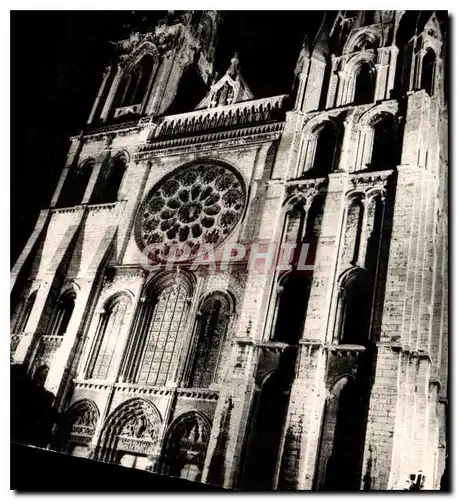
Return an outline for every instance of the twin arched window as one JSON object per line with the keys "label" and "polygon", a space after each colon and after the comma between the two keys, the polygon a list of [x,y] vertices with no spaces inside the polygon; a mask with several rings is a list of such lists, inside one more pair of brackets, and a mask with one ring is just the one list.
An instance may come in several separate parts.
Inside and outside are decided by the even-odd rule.
{"label": "twin arched window", "polygon": [[215,93],[212,100],[212,107],[229,105],[233,102],[234,96],[234,90],[233,86],[226,82]]}
{"label": "twin arched window", "polygon": [[337,311],[334,338],[341,343],[348,344],[366,345],[370,341],[373,304],[377,271],[380,261],[380,252],[382,248],[383,230],[383,225],[385,214],[385,203],[380,193],[362,201],[357,195],[350,203],[347,210],[344,239],[341,257],[341,264],[346,268],[350,263],[352,267],[341,281],[340,289],[337,302]]}

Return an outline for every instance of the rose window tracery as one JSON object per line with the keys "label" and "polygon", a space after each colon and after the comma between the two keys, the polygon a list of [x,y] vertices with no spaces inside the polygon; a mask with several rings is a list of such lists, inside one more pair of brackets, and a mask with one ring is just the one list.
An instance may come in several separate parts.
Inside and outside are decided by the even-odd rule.
{"label": "rose window tracery", "polygon": [[153,244],[160,244],[159,249],[155,250],[154,255],[159,260],[166,258],[170,250],[171,245],[186,244],[190,251],[190,258],[194,257],[202,245],[218,245],[230,235],[240,218],[246,203],[246,193],[244,183],[240,175],[229,167],[215,164],[202,164],[191,166],[172,174],[161,181],[150,191],[142,206],[138,234],[142,247]]}

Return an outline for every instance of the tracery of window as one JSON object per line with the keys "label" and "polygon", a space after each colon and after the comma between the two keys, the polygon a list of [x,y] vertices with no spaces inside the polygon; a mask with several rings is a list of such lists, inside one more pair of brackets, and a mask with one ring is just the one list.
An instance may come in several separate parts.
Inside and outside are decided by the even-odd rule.
{"label": "tracery of window", "polygon": [[137,374],[136,381],[141,384],[163,385],[170,381],[175,374],[178,362],[180,343],[180,335],[186,322],[187,302],[187,291],[181,283],[174,283],[163,290],[160,294],[155,305],[151,303],[144,308],[145,328],[141,336],[145,339],[144,347],[141,349],[142,357]]}
{"label": "tracery of window", "polygon": [[127,297],[120,297],[107,305],[100,318],[99,325],[96,337],[96,342],[93,350],[91,363],[87,374],[88,378],[99,379],[103,380],[107,379],[110,373],[116,346],[120,337],[125,319],[127,310],[129,303]]}
{"label": "tracery of window", "polygon": [[68,292],[61,296],[54,310],[53,316],[51,322],[49,330],[48,328],[49,335],[58,336],[62,336],[66,333],[74,308],[76,295],[72,292]]}
{"label": "tracery of window", "polygon": [[141,60],[124,78],[120,88],[118,108],[142,103],[148,89],[149,80],[150,80],[154,64],[154,60],[151,55],[147,54]]}
{"label": "tracery of window", "polygon": [[201,315],[197,322],[197,339],[198,339],[190,380],[190,387],[197,387],[204,388],[209,387],[212,382],[214,382],[217,371],[221,348],[226,334],[229,318],[229,305],[227,301],[223,296],[216,295],[206,300],[201,310]]}
{"label": "tracery of window", "polygon": [[190,258],[195,257],[202,244],[216,246],[229,236],[240,219],[246,203],[246,193],[244,183],[240,175],[228,167],[214,164],[200,164],[185,168],[164,178],[150,192],[140,208],[137,220],[137,237],[142,248],[151,244],[161,244],[150,257],[152,260],[165,261],[172,245],[186,242],[190,250]]}
{"label": "tracery of window", "polygon": [[434,51],[428,48],[422,62],[421,83],[420,88],[425,89],[427,93],[431,96],[434,94],[434,77],[435,73],[436,57]]}

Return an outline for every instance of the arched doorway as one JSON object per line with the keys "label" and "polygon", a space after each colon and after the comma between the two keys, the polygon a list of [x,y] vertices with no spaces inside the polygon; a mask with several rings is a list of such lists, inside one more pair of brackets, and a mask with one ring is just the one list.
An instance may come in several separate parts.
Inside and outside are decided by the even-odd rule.
{"label": "arched doorway", "polygon": [[90,444],[95,432],[98,420],[100,415],[97,407],[93,401],[85,399],[74,402],[65,412],[63,416],[63,421],[58,438],[58,448],[75,456],[84,457],[91,457],[91,451]]}
{"label": "arched doorway", "polygon": [[128,467],[143,469],[151,469],[154,465],[152,457],[154,453],[161,425],[161,417],[155,405],[147,400],[139,399],[132,399],[120,405],[107,420],[101,435],[100,442],[96,454],[97,458],[103,461],[114,463]]}
{"label": "arched doorway", "polygon": [[195,481],[201,480],[210,434],[210,423],[207,417],[198,412],[188,412],[176,419],[171,425],[167,433],[163,450],[162,463],[161,472],[166,475],[178,477]]}

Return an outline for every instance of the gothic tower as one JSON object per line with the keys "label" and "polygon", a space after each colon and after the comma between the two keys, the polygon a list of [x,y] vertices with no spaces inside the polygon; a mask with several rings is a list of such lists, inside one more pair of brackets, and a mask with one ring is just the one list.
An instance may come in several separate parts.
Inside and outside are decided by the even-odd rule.
{"label": "gothic tower", "polygon": [[[445,416],[447,401],[447,230],[447,104],[444,84],[445,36],[435,13],[392,11],[341,11],[336,15],[325,14],[318,29],[304,38],[294,72],[292,94],[256,99],[242,75],[243,55],[234,55],[221,79],[212,71],[220,15],[215,11],[171,13],[155,27],[116,43],[84,132],[72,138],[68,156],[49,208],[41,210],[35,229],[11,272],[11,342],[13,363],[24,367],[32,379],[53,394],[59,418],[48,440],[49,446],[73,454],[231,488],[254,490],[388,490],[415,483],[426,489],[438,489],[445,462]],[[203,88],[194,97],[194,109],[183,112],[178,102],[189,89]],[[177,244],[187,244],[190,252],[170,266],[167,259]],[[291,259],[280,267],[276,249],[291,249]],[[215,251],[210,263],[199,259],[201,250],[209,246]],[[232,247],[247,253],[246,260],[232,253]]]}

